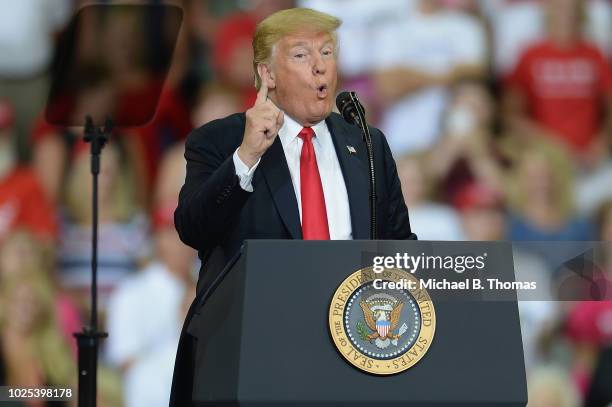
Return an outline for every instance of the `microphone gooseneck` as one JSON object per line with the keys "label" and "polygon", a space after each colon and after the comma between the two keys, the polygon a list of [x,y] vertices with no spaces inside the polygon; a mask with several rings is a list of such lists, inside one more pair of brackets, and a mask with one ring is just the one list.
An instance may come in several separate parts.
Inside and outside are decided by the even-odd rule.
{"label": "microphone gooseneck", "polygon": [[371,137],[365,117],[365,111],[358,98],[355,92],[341,92],[336,99],[336,104],[339,111],[346,121],[360,127],[366,147],[368,157],[369,177],[370,219],[370,237],[373,241],[377,239],[376,198],[376,180],[374,164],[373,150]]}

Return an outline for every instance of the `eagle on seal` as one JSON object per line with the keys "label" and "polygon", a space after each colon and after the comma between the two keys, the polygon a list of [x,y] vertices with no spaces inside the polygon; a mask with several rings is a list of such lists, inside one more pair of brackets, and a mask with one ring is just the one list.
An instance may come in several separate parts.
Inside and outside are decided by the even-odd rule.
{"label": "eagle on seal", "polygon": [[399,323],[401,314],[404,304],[403,302],[399,302],[389,311],[381,309],[372,310],[365,301],[360,302],[360,306],[363,312],[366,324],[372,333],[366,337],[369,340],[379,339],[384,340],[388,338],[392,340],[397,338],[400,335],[395,335],[391,332],[396,329]]}

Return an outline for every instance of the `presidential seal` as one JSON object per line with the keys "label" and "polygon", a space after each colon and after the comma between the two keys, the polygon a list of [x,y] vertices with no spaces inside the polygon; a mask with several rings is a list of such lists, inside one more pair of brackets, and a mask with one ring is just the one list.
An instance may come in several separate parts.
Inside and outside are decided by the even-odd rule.
{"label": "presidential seal", "polygon": [[[334,343],[338,351],[349,363],[366,372],[379,375],[389,375],[401,372],[415,365],[428,351],[434,337],[436,321],[434,306],[427,291],[419,287],[418,280],[408,272],[398,269],[386,269],[380,274],[374,273],[372,266],[357,271],[345,279],[334,293],[329,312],[329,328]],[[404,285],[413,289],[390,289],[388,284],[380,286],[381,281],[386,282],[415,281],[412,285]]]}

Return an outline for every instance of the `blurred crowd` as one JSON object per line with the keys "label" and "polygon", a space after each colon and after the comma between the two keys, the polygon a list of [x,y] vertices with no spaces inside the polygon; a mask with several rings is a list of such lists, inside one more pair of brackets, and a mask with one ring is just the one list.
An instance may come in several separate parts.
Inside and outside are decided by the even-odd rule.
{"label": "blurred crowd", "polygon": [[[612,0],[215,0],[133,1],[129,4],[172,4],[183,8],[183,19],[163,86],[145,67],[159,51],[145,52],[172,28],[170,12],[117,15],[109,25],[91,18],[83,22],[77,55],[86,62],[97,50],[110,57],[104,65],[93,63],[67,80],[80,84],[64,124],[45,117],[45,105],[61,59],[60,45],[75,13],[90,2],[81,0],[23,0],[0,4],[0,384],[36,387],[47,385],[76,387],[76,346],[72,334],[88,322],[92,219],[89,145],[82,141],[84,115],[138,116],[159,99],[158,110],[138,126],[116,129],[103,151],[99,188],[99,319],[110,335],[102,345],[98,400],[101,406],[167,406],[175,353],[182,321],[194,294],[199,263],[195,251],[180,242],[173,225],[173,213],[185,175],[184,140],[191,129],[251,106],[254,98],[251,39],[258,21],[277,10],[297,6],[314,8],[341,17],[339,67],[341,89],[357,90],[371,123],[384,132],[394,154],[413,229],[422,240],[599,241],[603,254],[596,277],[612,289],[612,237]],[[610,406],[612,399],[612,301],[558,301],[553,288],[549,297],[519,302],[531,407]],[[546,255],[515,249],[516,278],[539,279],[554,288],[563,274]],[[31,401],[27,406],[43,406],[51,403]],[[111,85],[120,83],[121,95]]]}

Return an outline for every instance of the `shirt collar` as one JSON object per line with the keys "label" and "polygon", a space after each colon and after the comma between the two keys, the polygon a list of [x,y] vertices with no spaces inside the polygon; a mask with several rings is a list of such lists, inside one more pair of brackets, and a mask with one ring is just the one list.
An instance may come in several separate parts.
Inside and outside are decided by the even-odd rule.
{"label": "shirt collar", "polygon": [[[283,124],[279,130],[279,137],[284,148],[291,143],[297,138],[299,133],[304,127],[288,115],[285,113]],[[324,119],[318,123],[313,126],[311,126],[316,136],[319,140],[327,134],[327,127]]]}

